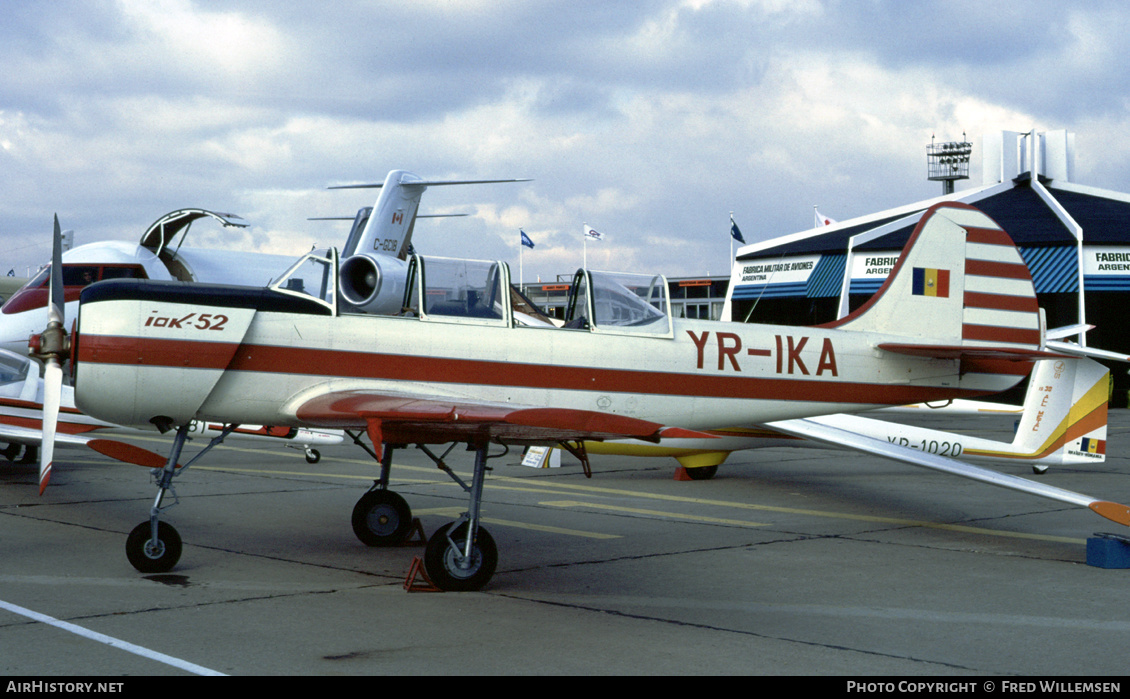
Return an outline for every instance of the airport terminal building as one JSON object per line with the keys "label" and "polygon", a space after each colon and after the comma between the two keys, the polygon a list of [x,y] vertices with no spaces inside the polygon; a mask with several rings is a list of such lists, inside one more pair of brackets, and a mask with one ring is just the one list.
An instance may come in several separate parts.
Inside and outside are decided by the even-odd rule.
{"label": "airport terminal building", "polygon": [[[836,320],[866,302],[884,282],[919,219],[930,206],[943,201],[963,202],[981,209],[1011,235],[1029,268],[1050,329],[1084,323],[1096,326],[1083,339],[1086,346],[1130,354],[1130,324],[1126,320],[1130,273],[1130,195],[1074,183],[1074,134],[1064,131],[1033,133],[1003,132],[983,137],[983,180],[981,186],[953,193],[952,183],[961,177],[962,157],[967,174],[969,143],[944,144],[928,152],[930,175],[941,171],[946,193],[937,198],[745,246],[738,250],[731,276],[724,317],[734,321],[808,325]],[[1130,383],[1126,365],[1109,364],[1114,378],[1113,407],[1125,407]]]}

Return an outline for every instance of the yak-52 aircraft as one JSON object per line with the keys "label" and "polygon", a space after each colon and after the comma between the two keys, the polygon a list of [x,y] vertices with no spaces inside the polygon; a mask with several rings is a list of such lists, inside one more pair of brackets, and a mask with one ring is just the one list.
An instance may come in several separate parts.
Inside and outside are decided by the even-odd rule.
{"label": "yak-52 aircraft", "polygon": [[[180,535],[160,517],[165,491],[171,486],[192,420],[364,430],[381,457],[380,477],[354,508],[353,528],[367,544],[398,543],[408,531],[412,511],[388,486],[392,452],[399,446],[467,443],[477,455],[470,484],[452,475],[469,495],[468,512],[433,535],[424,553],[425,571],[443,589],[477,589],[489,582],[497,563],[497,546],[479,521],[489,445],[561,445],[587,463],[586,440],[712,438],[706,431],[735,424],[763,424],[903,404],[979,396],[1006,390],[1028,374],[1034,360],[1060,356],[1043,350],[1043,329],[1030,276],[1009,236],[986,215],[966,205],[945,202],[925,213],[888,279],[872,300],[842,321],[818,327],[751,325],[670,317],[664,277],[578,271],[565,327],[521,325],[515,318],[506,264],[412,255],[399,278],[368,285],[370,303],[343,304],[336,251],[310,253],[267,289],[117,279],[84,289],[76,331],[68,338],[60,303],[47,330],[30,344],[54,375],[69,356],[73,361],[76,405],[85,413],[117,424],[177,431],[149,517],[127,539],[127,555],[139,571],[168,571],[180,558]],[[1029,490],[1027,480],[1001,474],[994,484],[1089,508],[1108,519],[1130,526],[1130,507],[1049,486]],[[839,439],[852,434],[811,421],[806,438]],[[915,463],[952,461],[940,455],[919,453]],[[400,303],[376,304],[374,296],[388,293]]]}

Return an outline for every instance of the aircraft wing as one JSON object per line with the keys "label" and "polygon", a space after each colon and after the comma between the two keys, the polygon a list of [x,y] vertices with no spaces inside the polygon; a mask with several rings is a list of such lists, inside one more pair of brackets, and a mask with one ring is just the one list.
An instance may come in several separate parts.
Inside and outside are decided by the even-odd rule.
{"label": "aircraft wing", "polygon": [[[110,458],[148,468],[158,468],[165,465],[165,458],[156,453],[121,441],[79,434],[71,434],[60,431],[55,434],[55,445],[65,447],[87,447]],[[41,446],[43,437],[41,428],[35,429],[0,423],[0,442],[15,443],[31,446]]]}
{"label": "aircraft wing", "polygon": [[331,391],[300,401],[295,411],[299,420],[306,425],[335,428],[366,428],[374,440],[396,443],[439,443],[479,439],[531,444],[535,443],[632,438],[656,442],[664,438],[715,438],[710,434],[661,424],[636,418],[597,411],[493,403],[461,397],[415,394],[397,391],[382,392],[365,389]]}
{"label": "aircraft wing", "polygon": [[1126,526],[1130,526],[1130,507],[1022,478],[1001,473],[950,458],[924,452],[828,425],[822,424],[815,419],[794,419],[765,424],[770,428],[788,434],[840,447],[847,447],[860,451],[1014,490],[1078,506],[1086,507],[1106,518]]}

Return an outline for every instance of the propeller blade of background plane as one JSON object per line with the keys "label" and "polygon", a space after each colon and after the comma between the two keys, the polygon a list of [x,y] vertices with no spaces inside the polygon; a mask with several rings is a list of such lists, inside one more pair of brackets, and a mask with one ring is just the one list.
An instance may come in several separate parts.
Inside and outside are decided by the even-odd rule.
{"label": "propeller blade of background plane", "polygon": [[[56,354],[51,354],[44,359],[45,366],[44,381],[44,400],[42,426],[43,437],[40,452],[39,492],[41,496],[49,481],[53,463],[53,456],[58,417],[61,400],[63,371],[61,358]],[[64,292],[62,276],[61,247],[61,230],[56,213],[54,220],[54,227],[49,291],[50,297],[48,329],[45,333],[63,332],[65,320]]]}
{"label": "propeller blade of background plane", "polygon": [[50,292],[49,321],[57,321],[62,325],[64,321],[64,288],[62,275],[61,250],[61,231],[57,213],[54,218],[54,231],[49,293]]}
{"label": "propeller blade of background plane", "polygon": [[44,381],[43,436],[40,452],[39,493],[42,495],[49,481],[51,473],[58,416],[61,398],[62,376],[62,368],[58,359],[52,358],[46,362]]}

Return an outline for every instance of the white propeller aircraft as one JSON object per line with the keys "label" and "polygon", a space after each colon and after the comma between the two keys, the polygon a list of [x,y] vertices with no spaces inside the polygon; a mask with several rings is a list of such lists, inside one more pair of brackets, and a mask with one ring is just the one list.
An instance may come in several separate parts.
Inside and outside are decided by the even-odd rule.
{"label": "white propeller aircraft", "polygon": [[[766,424],[910,403],[974,397],[1006,390],[1028,374],[1034,360],[1061,356],[1042,350],[1043,331],[1030,276],[1009,236],[984,214],[966,205],[945,202],[925,213],[886,283],[870,302],[842,321],[818,327],[752,325],[670,318],[663,277],[578,271],[567,324],[562,328],[523,326],[514,319],[507,265],[411,255],[401,277],[359,275],[371,293],[347,306],[340,300],[336,251],[308,254],[269,288],[179,285],[156,281],[116,280],[85,288],[74,338],[67,338],[60,315],[31,347],[48,365],[48,378],[68,356],[74,361],[76,405],[85,413],[117,424],[177,431],[149,516],[126,541],[130,560],[140,571],[168,571],[180,559],[180,535],[159,516],[192,420],[364,430],[381,456],[381,475],[354,508],[353,528],[366,544],[398,544],[407,534],[412,512],[402,498],[388,489],[392,453],[397,446],[416,444],[446,469],[426,444],[467,443],[477,453],[470,485],[452,475],[470,496],[467,514],[436,532],[425,550],[425,571],[442,589],[477,589],[489,582],[497,563],[497,547],[479,519],[489,445],[563,445],[587,463],[585,441],[632,438],[660,442],[676,438],[714,438],[705,431],[736,424]],[[1048,486],[1027,492],[1088,508],[1109,519],[1130,526],[1130,507]],[[860,442],[860,436],[811,420],[805,438]],[[937,454],[920,454],[919,463],[959,463]],[[43,453],[49,465],[53,440],[45,434]],[[1015,489],[1012,477],[994,483]]]}

